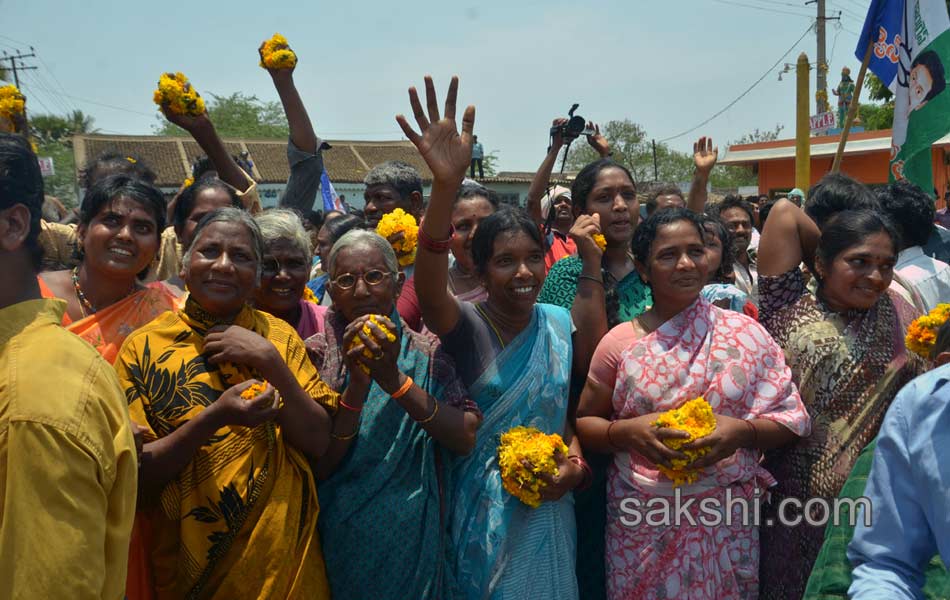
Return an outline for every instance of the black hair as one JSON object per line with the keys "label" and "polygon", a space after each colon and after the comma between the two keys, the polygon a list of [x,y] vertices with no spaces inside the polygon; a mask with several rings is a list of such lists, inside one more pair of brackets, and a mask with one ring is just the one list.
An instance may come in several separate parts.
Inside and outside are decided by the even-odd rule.
{"label": "black hair", "polygon": [[924,66],[928,71],[932,81],[932,87],[924,99],[925,102],[930,100],[942,92],[946,87],[945,73],[944,68],[936,52],[929,50],[918,55],[914,60],[911,66],[911,70],[917,66]]}
{"label": "black hair", "polygon": [[350,214],[345,214],[325,222],[322,227],[327,231],[327,235],[331,246],[345,234],[351,230],[365,228],[365,223],[364,219],[358,216]]}
{"label": "black hair", "polygon": [[847,210],[869,209],[874,210],[879,209],[879,205],[873,194],[867,186],[848,176],[840,173],[832,173],[825,176],[809,189],[806,202],[803,207],[804,212],[815,222],[819,229],[823,229],[826,222],[837,213]]}
{"label": "black hair", "polygon": [[731,232],[728,228],[718,216],[707,214],[700,214],[699,218],[704,231],[704,240],[707,225],[711,226],[714,234],[720,241],[722,248],[721,262],[716,272],[712,275],[711,279],[716,282],[723,283],[731,283],[734,275],[735,250],[733,246],[733,237]]}
{"label": "black hair", "polygon": [[750,224],[755,225],[755,212],[752,204],[738,195],[730,195],[724,197],[722,201],[717,204],[713,204],[708,207],[708,212],[721,219],[724,211],[731,209],[738,208],[744,211],[749,216]]}
{"label": "black hair", "polygon": [[310,225],[313,230],[319,230],[322,226],[324,222],[324,215],[322,210],[310,210],[303,211],[301,218],[302,223]]}
{"label": "black hair", "polygon": [[700,216],[685,208],[672,207],[655,213],[638,226],[634,234],[632,245],[633,254],[637,261],[646,266],[648,261],[652,245],[661,227],[682,221],[690,222],[695,228],[701,241],[705,244],[705,230]]}
{"label": "black hair", "polygon": [[36,270],[41,267],[43,251],[38,241],[44,196],[44,185],[37,159],[28,142],[22,136],[6,133],[0,133],[0,210],[5,210],[21,203],[28,208],[30,213],[30,231],[25,242],[25,247],[30,251],[31,259]]}
{"label": "black hair", "polygon": [[935,227],[934,222],[936,214],[934,203],[930,196],[919,187],[905,180],[901,180],[879,188],[875,190],[875,195],[881,206],[883,212],[896,226],[906,247],[919,246],[925,245]]}
{"label": "black hair", "polygon": [[196,182],[206,177],[211,177],[216,176],[217,171],[212,161],[206,156],[202,155],[197,157],[192,163],[191,168],[191,177]]}
{"label": "black hair", "polygon": [[776,202],[770,200],[760,207],[758,212],[759,214],[759,229],[764,231],[765,224],[768,216],[771,210],[774,206]]}
{"label": "black hair", "polygon": [[123,174],[139,179],[153,185],[156,180],[156,174],[141,158],[133,154],[121,154],[115,151],[109,151],[101,154],[82,170],[80,174],[80,183],[83,189],[89,190],[99,180],[108,175]]}
{"label": "black hair", "polygon": [[678,196],[685,202],[685,198],[681,189],[677,185],[670,183],[662,182],[652,185],[646,201],[646,210],[648,215],[652,214],[657,208],[657,200],[659,196],[672,195]]}
{"label": "black hair", "polygon": [[494,191],[478,183],[464,182],[460,187],[455,200],[456,203],[460,201],[476,197],[480,197],[485,198],[496,210],[499,206],[500,202],[498,194]]}
{"label": "black hair", "polygon": [[216,177],[204,177],[196,180],[182,191],[175,205],[173,217],[173,224],[176,229],[183,228],[194,208],[198,194],[207,189],[215,189],[225,192],[231,198],[231,205],[235,208],[243,208],[243,205],[235,190],[230,186]]}
{"label": "black hair", "polygon": [[636,187],[636,183],[630,171],[624,166],[608,158],[604,158],[588,164],[578,173],[572,184],[571,188],[572,202],[574,209],[583,213],[586,212],[586,207],[588,196],[596,184],[597,178],[602,171],[609,168],[616,168],[622,170],[630,180],[632,184]]}
{"label": "black hair", "polygon": [[[105,205],[120,197],[127,197],[141,204],[153,218],[156,224],[155,236],[159,242],[166,225],[166,216],[167,206],[162,192],[153,185],[135,177],[125,174],[113,174],[96,182],[87,192],[83,199],[80,210],[79,221],[81,225],[88,226]],[[148,274],[148,267],[142,272],[137,275],[142,279]],[[83,256],[82,247],[77,248],[78,256],[81,260]]]}
{"label": "black hair", "polygon": [[890,237],[894,246],[895,256],[901,247],[901,239],[898,231],[888,218],[875,211],[866,209],[842,211],[833,216],[822,228],[817,250],[817,255],[825,265],[830,265],[842,252],[863,242],[868,236],[878,233],[885,233]]}
{"label": "black hair", "polygon": [[485,273],[494,251],[494,243],[497,237],[507,232],[525,232],[543,252],[545,248],[544,239],[538,226],[523,210],[508,207],[503,207],[480,222],[472,241],[472,257],[478,273]]}

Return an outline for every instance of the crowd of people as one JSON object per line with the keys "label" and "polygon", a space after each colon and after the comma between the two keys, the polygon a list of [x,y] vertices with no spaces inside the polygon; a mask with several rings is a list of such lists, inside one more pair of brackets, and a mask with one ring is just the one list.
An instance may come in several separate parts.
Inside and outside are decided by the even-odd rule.
{"label": "crowd of people", "polygon": [[[706,189],[719,151],[704,137],[694,147],[695,176],[688,192],[664,183],[643,190],[592,123],[587,140],[601,158],[583,167],[569,188],[550,184],[553,163],[567,141],[555,133],[522,208],[502,205],[494,191],[464,177],[482,163],[473,106],[457,111],[458,80],[453,78],[441,106],[432,79],[409,91],[410,116],[396,119],[433,174],[428,198],[417,170],[399,161],[376,165],[366,177],[365,208],[350,214],[314,211],[325,144],[316,136],[289,69],[269,70],[288,119],[290,177],[279,208],[262,210],[253,179],[227,151],[209,118],[164,114],[194,137],[206,155],[169,203],[145,161],[111,153],[84,167],[78,223],[46,221],[40,169],[26,139],[0,133],[0,598],[611,598],[909,598],[950,595],[948,532],[950,325],[942,327],[928,359],[909,351],[903,339],[913,319],[950,301],[950,232],[935,225],[934,198],[904,181],[872,189],[843,174],[827,174],[805,194],[709,200]],[[555,455],[557,474],[544,475],[540,507],[529,507],[505,489],[498,460],[499,437],[519,425],[562,436],[568,450]],[[701,396],[713,408],[715,431],[682,445],[686,432],[656,426],[658,415]],[[398,208],[420,222],[414,262],[398,250],[401,233],[382,238],[375,226]],[[839,497],[870,500],[850,524],[820,518]],[[696,478],[679,483],[663,471],[694,450]],[[648,508],[675,504],[676,522],[651,520]],[[784,523],[783,500],[804,504],[798,524]]]}

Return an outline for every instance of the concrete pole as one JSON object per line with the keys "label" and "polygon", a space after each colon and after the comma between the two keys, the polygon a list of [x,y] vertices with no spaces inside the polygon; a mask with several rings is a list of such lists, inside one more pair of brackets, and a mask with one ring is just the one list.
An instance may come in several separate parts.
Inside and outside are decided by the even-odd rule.
{"label": "concrete pole", "polygon": [[829,111],[827,84],[827,78],[828,66],[826,63],[826,35],[825,0],[817,0],[817,18],[816,25],[817,47],[817,74],[816,81],[817,92],[824,92],[816,102],[817,108],[816,115]]}
{"label": "concrete pole", "polygon": [[810,104],[809,83],[809,64],[807,55],[803,52],[798,59],[796,67],[797,90],[796,99],[796,137],[795,186],[800,189],[807,190],[810,186],[810,131],[809,108]]}

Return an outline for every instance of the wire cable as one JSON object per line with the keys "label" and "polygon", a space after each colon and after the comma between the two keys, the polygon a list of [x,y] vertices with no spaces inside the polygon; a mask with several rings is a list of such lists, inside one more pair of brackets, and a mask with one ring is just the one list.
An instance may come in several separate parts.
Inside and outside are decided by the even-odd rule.
{"label": "wire cable", "polygon": [[729,0],[712,0],[715,2],[722,4],[732,5],[742,7],[778,14],[784,14],[791,15],[813,19],[814,17],[811,15],[783,10],[769,8],[737,2]]}

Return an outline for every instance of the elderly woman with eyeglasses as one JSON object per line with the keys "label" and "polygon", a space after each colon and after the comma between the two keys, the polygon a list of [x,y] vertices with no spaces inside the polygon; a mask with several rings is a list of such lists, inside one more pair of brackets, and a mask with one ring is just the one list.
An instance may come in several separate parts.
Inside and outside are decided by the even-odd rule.
{"label": "elderly woman with eyeglasses", "polygon": [[[365,361],[374,381],[364,404],[341,403],[342,412],[359,415],[358,429],[344,439],[334,438],[329,452],[346,451],[345,457],[332,475],[318,487],[322,509],[319,525],[333,597],[350,598],[456,598],[446,560],[446,504],[452,455],[466,455],[473,449],[481,415],[457,376],[454,365],[436,338],[415,333],[398,317],[395,306],[404,278],[391,245],[374,232],[357,230],[348,232],[333,245],[328,257],[329,290],[333,303],[327,314],[327,331],[306,341],[322,377],[334,390],[365,374],[344,364],[347,328],[360,327],[364,351],[379,359]],[[388,341],[386,330],[396,337]]]}
{"label": "elderly woman with eyeglasses", "polygon": [[303,298],[310,271],[311,240],[296,212],[284,209],[267,210],[254,216],[264,239],[264,255],[261,268],[261,280],[254,299],[254,307],[284,320],[296,329],[301,338],[305,339],[324,330],[323,321],[326,308]]}
{"label": "elderly woman with eyeglasses", "polygon": [[[329,597],[322,550],[316,531],[319,508],[312,464],[329,468],[336,457],[329,449],[331,439],[344,439],[356,422],[337,407],[361,405],[368,385],[367,379],[354,377],[341,395],[327,386],[309,359],[302,341],[288,323],[249,306],[259,282],[264,245],[257,223],[243,210],[225,207],[211,212],[199,222],[183,261],[182,275],[190,293],[182,311],[167,312],[128,336],[115,363],[134,420],[147,426],[140,470],[140,504],[156,506],[154,545],[150,549],[158,597],[259,598]],[[349,332],[342,340],[347,346],[354,338]],[[347,358],[353,365],[356,349]]]}

